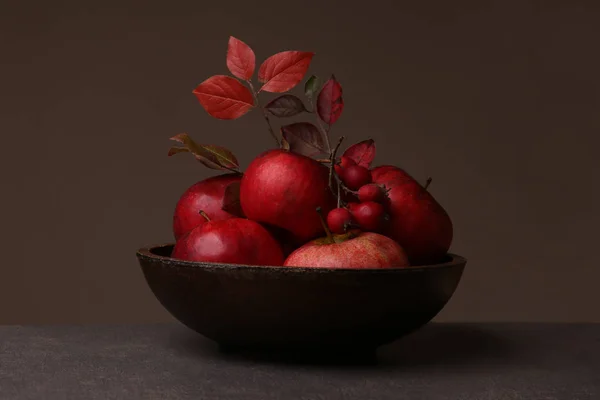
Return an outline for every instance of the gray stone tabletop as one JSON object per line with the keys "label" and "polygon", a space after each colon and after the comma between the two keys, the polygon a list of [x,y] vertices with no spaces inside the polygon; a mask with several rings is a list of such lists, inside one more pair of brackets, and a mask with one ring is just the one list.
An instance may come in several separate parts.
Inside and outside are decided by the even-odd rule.
{"label": "gray stone tabletop", "polygon": [[96,326],[0,326],[0,399],[76,399],[80,400],[107,399],[245,399],[252,400],[289,399],[370,399],[485,400],[489,399],[566,400],[600,399],[600,324],[432,324],[390,345],[380,348],[377,362],[292,362],[280,359],[220,352],[215,344],[179,324]]}

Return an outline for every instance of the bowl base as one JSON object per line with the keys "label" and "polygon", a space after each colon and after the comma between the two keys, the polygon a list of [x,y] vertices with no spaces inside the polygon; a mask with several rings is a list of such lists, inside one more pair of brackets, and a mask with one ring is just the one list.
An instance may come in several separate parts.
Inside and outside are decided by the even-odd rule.
{"label": "bowl base", "polygon": [[314,347],[279,347],[275,348],[271,347],[242,346],[233,344],[220,343],[218,346],[219,352],[225,355],[230,355],[262,360],[265,361],[273,361],[298,363],[339,364],[377,364],[377,348],[349,348],[327,347],[316,346]]}

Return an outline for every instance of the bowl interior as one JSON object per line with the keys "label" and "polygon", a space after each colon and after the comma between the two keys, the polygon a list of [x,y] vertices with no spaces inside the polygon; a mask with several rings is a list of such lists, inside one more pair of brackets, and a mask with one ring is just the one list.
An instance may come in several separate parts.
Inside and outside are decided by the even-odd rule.
{"label": "bowl interior", "polygon": [[205,262],[189,261],[172,258],[171,256],[174,246],[173,242],[165,244],[140,248],[136,254],[138,258],[159,260],[166,265],[177,265],[183,267],[213,268],[248,269],[272,269],[279,270],[286,273],[290,272],[313,273],[351,271],[355,273],[371,273],[395,271],[403,271],[407,272],[421,269],[446,268],[462,263],[466,264],[466,258],[452,253],[447,253],[440,263],[428,265],[414,265],[406,267],[379,269],[334,268],[313,268],[299,267],[267,266]]}

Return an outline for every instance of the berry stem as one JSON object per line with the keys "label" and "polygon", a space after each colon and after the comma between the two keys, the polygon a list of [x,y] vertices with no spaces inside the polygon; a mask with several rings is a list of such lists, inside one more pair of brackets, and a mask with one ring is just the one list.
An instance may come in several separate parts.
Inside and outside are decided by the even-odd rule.
{"label": "berry stem", "polygon": [[326,233],[328,239],[331,243],[335,243],[334,239],[331,232],[328,227],[323,216],[321,207],[317,207],[316,210],[319,216],[319,218],[324,229]]}
{"label": "berry stem", "polygon": [[270,120],[266,111],[261,105],[258,96],[258,94],[254,88],[250,80],[247,80],[248,85],[252,92],[256,102],[256,106],[260,108],[262,112],[264,118],[267,123],[269,130],[270,133],[279,148],[281,145],[279,139],[275,133],[270,121]]}
{"label": "berry stem", "polygon": [[424,189],[427,189],[431,183],[432,182],[432,178],[430,176],[426,181],[425,186],[424,184]]}
{"label": "berry stem", "polygon": [[345,138],[346,137],[342,136],[338,139],[338,143],[337,143],[335,148],[333,152],[332,153],[332,157],[335,159],[337,152],[338,151],[340,146],[342,142]]}
{"label": "berry stem", "polygon": [[[331,151],[330,156],[330,161],[329,159],[330,164],[329,179],[329,186],[334,195],[336,194],[333,189],[333,185],[334,169],[337,152],[342,142],[345,138],[346,137],[342,136],[338,139],[338,142],[335,147],[333,151]],[[336,174],[336,178],[339,183],[339,180],[337,176]],[[338,198],[339,196],[339,186],[338,188]]]}
{"label": "berry stem", "polygon": [[207,222],[210,222],[211,221],[207,214],[202,210],[200,210],[199,213],[201,216],[205,218]]}
{"label": "berry stem", "polygon": [[341,180],[337,175],[338,174],[334,174],[336,180],[338,184],[346,193],[350,193],[356,195],[358,195],[358,191],[354,191],[345,186]]}
{"label": "berry stem", "polygon": [[[330,123],[329,125],[328,123],[327,130],[325,131],[325,135],[328,151],[332,152],[331,151],[331,145],[329,135],[331,127]],[[319,124],[320,126],[320,121]],[[318,119],[317,120],[318,122]]]}

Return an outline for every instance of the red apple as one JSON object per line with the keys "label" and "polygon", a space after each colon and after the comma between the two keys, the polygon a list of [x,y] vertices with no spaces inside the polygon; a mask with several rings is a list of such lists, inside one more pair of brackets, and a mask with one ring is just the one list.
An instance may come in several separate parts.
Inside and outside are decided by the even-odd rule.
{"label": "red apple", "polygon": [[393,166],[382,166],[372,169],[372,175],[374,183],[383,184],[389,190],[386,205],[390,214],[390,219],[388,227],[383,233],[398,242],[405,249],[412,265],[420,265],[440,262],[449,250],[453,237],[453,223],[445,210],[424,187],[403,170]]}
{"label": "red apple", "polygon": [[247,168],[241,181],[240,194],[240,200],[242,209],[248,218],[260,222],[280,227],[291,232],[295,239],[302,243],[323,234],[323,228],[320,223],[319,216],[315,211],[316,207],[321,207],[324,212],[328,212],[335,207],[336,200],[329,187],[329,171],[327,167],[311,158],[283,150],[277,149],[264,152],[252,161]]}
{"label": "red apple", "polygon": [[235,217],[235,216],[221,209],[225,190],[230,183],[241,180],[240,174],[225,174],[223,175],[215,176],[198,182],[187,189],[179,199],[176,205],[173,217],[173,232],[176,240],[186,234],[196,227],[206,222],[206,219],[199,213],[202,209],[209,217],[213,221],[223,220]]}
{"label": "red apple", "polygon": [[276,239],[280,246],[282,250],[284,257],[286,257],[303,243],[298,243],[289,231],[279,227],[263,223],[260,224]]}
{"label": "red apple", "polygon": [[369,232],[350,231],[349,233],[316,239],[304,245],[290,254],[284,262],[284,266],[295,267],[338,268],[350,268],[363,269],[372,268],[377,269],[386,268],[405,267],[409,265],[406,253],[399,244],[387,237],[380,234]]}
{"label": "red apple", "polygon": [[389,165],[383,165],[371,169],[372,182],[378,183],[394,181],[403,180],[414,180],[410,175],[403,170],[395,166]]}
{"label": "red apple", "polygon": [[256,222],[242,218],[232,218],[218,221],[210,220],[200,225],[177,241],[171,256],[182,260],[208,262],[227,263],[251,265],[266,265],[275,266],[282,265],[284,258],[279,244],[265,228]]}

